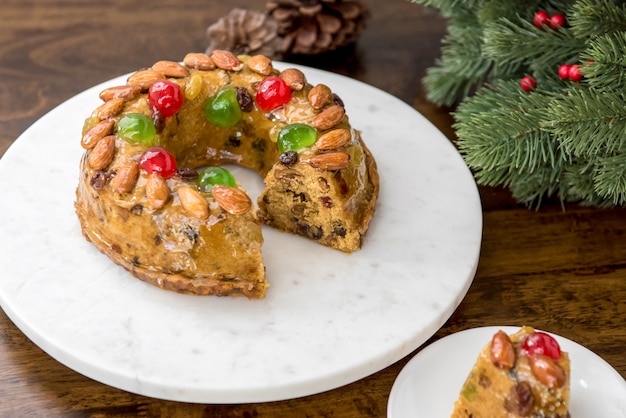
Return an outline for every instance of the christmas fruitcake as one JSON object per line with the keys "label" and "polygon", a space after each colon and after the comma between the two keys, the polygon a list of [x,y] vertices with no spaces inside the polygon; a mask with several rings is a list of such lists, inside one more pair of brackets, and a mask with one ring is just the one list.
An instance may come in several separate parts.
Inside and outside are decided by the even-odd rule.
{"label": "christmas fruitcake", "polygon": [[525,326],[510,336],[501,330],[494,334],[491,342],[484,347],[463,386],[450,418],[507,418],[522,417],[545,418],[570,418],[568,407],[570,392],[570,360],[568,354],[562,351],[557,341],[547,333],[536,331],[532,327]]}
{"label": "christmas fruitcake", "polygon": [[[110,258],[139,278],[162,288],[178,292],[205,295],[242,295],[252,298],[263,298],[268,287],[261,251],[263,240],[260,223],[306,237],[319,243],[348,253],[359,249],[373,214],[379,187],[375,161],[356,130],[351,127],[341,99],[325,84],[310,85],[300,70],[293,68],[278,71],[266,56],[238,57],[228,51],[218,50],[209,55],[198,53],[187,54],[182,62],[160,61],[129,76],[126,84],[105,89],[99,94],[103,102],[84,122],[81,144],[85,151],[81,160],[75,207],[85,237]],[[265,189],[257,199],[257,210],[251,198],[223,164],[234,164],[257,171],[264,179]]]}

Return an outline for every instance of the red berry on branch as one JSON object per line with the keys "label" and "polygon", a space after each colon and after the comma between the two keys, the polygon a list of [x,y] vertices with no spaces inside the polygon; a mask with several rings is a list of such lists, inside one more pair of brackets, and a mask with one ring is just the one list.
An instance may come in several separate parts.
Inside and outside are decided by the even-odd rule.
{"label": "red berry on branch", "polygon": [[524,76],[520,81],[520,85],[522,89],[528,92],[532,91],[536,88],[537,84],[534,78],[530,76]]}
{"label": "red berry on branch", "polygon": [[549,24],[552,29],[557,30],[565,25],[566,20],[564,15],[559,13],[560,14],[555,14],[549,17]]}
{"label": "red berry on branch", "polygon": [[537,11],[534,16],[534,20],[533,20],[535,25],[540,28],[544,26],[549,24],[550,19],[550,15],[547,12],[543,11]]}
{"label": "red berry on branch", "polygon": [[559,68],[558,70],[558,74],[560,78],[564,80],[569,78],[570,77],[569,73],[571,66],[572,65],[566,64],[562,64]]}
{"label": "red berry on branch", "polygon": [[580,81],[583,77],[583,75],[580,71],[580,66],[576,64],[570,66],[568,74],[571,81]]}

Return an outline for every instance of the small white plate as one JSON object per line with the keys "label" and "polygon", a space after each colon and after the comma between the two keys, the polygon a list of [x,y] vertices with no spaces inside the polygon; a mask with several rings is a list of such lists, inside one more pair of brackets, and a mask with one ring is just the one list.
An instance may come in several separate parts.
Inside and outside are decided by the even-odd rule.
{"label": "small white plate", "polygon": [[[406,364],[398,376],[392,388],[388,404],[388,418],[445,418],[449,417],[462,386],[480,351],[491,339],[494,333],[501,329],[509,334],[519,330],[519,327],[482,327],[459,332],[440,339],[422,350]],[[551,333],[557,339],[563,351],[568,352],[571,360],[571,380],[570,413],[573,418],[615,418],[626,417],[626,383],[619,373],[600,357],[586,348],[574,342]]]}
{"label": "small white plate", "polygon": [[[310,82],[328,84],[344,101],[353,126],[360,131],[377,160],[381,183],[380,199],[362,250],[348,255],[292,235],[264,228],[264,257],[270,286],[266,299],[197,297],[164,291],[136,279],[108,259],[83,238],[73,205],[82,149],[80,145],[82,122],[101,102],[97,94],[106,87],[125,83],[126,75],[87,90],[65,102],[36,122],[12,145],[0,161],[0,303],[4,311],[26,335],[51,356],[71,368],[103,383],[147,396],[187,402],[224,403],[271,401],[308,395],[335,388],[374,373],[408,355],[438,330],[462,300],[474,277],[481,243],[482,217],[479,194],[473,176],[450,141],[413,108],[389,94],[349,78],[310,68],[303,69]],[[259,190],[260,176],[236,174],[249,191]]]}

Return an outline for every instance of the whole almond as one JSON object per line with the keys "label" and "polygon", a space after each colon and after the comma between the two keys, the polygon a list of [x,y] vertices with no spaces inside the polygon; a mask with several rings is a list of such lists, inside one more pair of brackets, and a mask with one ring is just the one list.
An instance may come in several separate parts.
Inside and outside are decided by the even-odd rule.
{"label": "whole almond", "polygon": [[312,126],[321,131],[327,130],[337,125],[343,118],[345,114],[345,109],[341,106],[337,105],[333,105],[328,107],[316,116],[312,122]]}
{"label": "whole almond", "polygon": [[122,98],[112,98],[99,106],[99,107],[95,109],[92,115],[97,117],[102,120],[111,118],[121,112],[123,108],[125,100]]}
{"label": "whole almond", "polygon": [[309,102],[313,108],[317,110],[321,109],[332,101],[332,93],[331,89],[327,86],[323,84],[318,84],[310,90],[308,94],[308,98]]}
{"label": "whole almond", "polygon": [[268,75],[272,73],[273,68],[271,59],[264,55],[259,54],[251,57],[247,60],[247,64],[250,69],[254,72],[263,75]]}
{"label": "whole almond", "polygon": [[137,181],[139,173],[139,166],[135,161],[129,160],[118,169],[110,184],[114,191],[121,194],[127,193],[131,191],[134,187]]}
{"label": "whole almond", "polygon": [[210,70],[216,68],[215,64],[211,58],[207,54],[201,53],[189,53],[184,57],[183,62],[186,67],[201,70]]}
{"label": "whole almond", "polygon": [[88,166],[94,170],[101,170],[107,167],[113,159],[115,151],[115,145],[116,137],[113,135],[109,135],[100,139],[92,149],[87,159]]}
{"label": "whole almond", "polygon": [[295,91],[299,91],[303,89],[306,84],[306,80],[305,76],[303,72],[297,69],[293,68],[287,68],[280,73],[279,76],[289,86],[291,90]]}
{"label": "whole almond", "polygon": [[209,205],[207,201],[194,187],[188,186],[182,186],[177,191],[181,204],[185,210],[189,215],[199,219],[206,219],[209,215]]}
{"label": "whole almond", "polygon": [[137,85],[124,85],[122,86],[117,86],[108,88],[102,91],[99,95],[100,99],[104,101],[108,101],[112,99],[121,98],[127,101],[135,98],[141,91],[141,87]]}
{"label": "whole almond", "polygon": [[162,73],[165,77],[180,78],[187,76],[189,74],[187,69],[184,66],[177,62],[165,60],[162,60],[155,63],[151,68],[153,70],[157,72]]}
{"label": "whole almond", "polygon": [[98,143],[100,139],[112,133],[116,122],[112,119],[107,119],[100,122],[92,127],[83,134],[81,141],[81,146],[86,149],[90,149],[94,147]]}
{"label": "whole almond", "polygon": [[169,199],[170,195],[170,190],[166,182],[159,173],[152,173],[148,176],[145,188],[146,188],[146,195],[149,204],[152,208],[156,209],[160,209],[166,204]]}
{"label": "whole almond", "polygon": [[490,349],[490,357],[493,364],[498,368],[508,370],[514,366],[516,358],[515,349],[508,335],[504,331],[500,330],[493,336]]}
{"label": "whole almond", "polygon": [[143,70],[140,70],[131,75],[127,80],[128,85],[135,85],[140,86],[142,90],[148,90],[152,84],[153,84],[157,81],[165,78],[164,74],[151,69],[147,69]]}
{"label": "whole almond", "polygon": [[309,164],[314,168],[321,170],[339,170],[347,167],[349,163],[350,157],[348,153],[342,152],[331,152],[317,155],[309,159]]}
{"label": "whole almond", "polygon": [[566,380],[566,376],[564,371],[554,359],[544,354],[533,354],[529,359],[532,373],[542,384],[551,389],[555,389],[563,386]]}
{"label": "whole almond", "polygon": [[244,214],[252,208],[252,203],[247,193],[242,189],[219,185],[215,185],[211,190],[213,197],[222,209],[234,215],[239,215]]}
{"label": "whole almond", "polygon": [[334,129],[323,134],[318,138],[315,144],[316,148],[323,151],[335,149],[340,147],[346,144],[351,141],[352,137],[350,130],[346,129]]}
{"label": "whole almond", "polygon": [[213,61],[218,68],[226,70],[234,71],[238,71],[243,68],[243,64],[232,52],[225,50],[214,50],[210,56]]}

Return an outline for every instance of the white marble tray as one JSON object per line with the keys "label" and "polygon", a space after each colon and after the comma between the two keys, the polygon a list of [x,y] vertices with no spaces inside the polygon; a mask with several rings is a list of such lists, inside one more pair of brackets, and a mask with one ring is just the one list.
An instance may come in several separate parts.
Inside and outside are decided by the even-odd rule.
{"label": "white marble tray", "polygon": [[[481,242],[482,222],[480,199],[472,175],[450,142],[419,113],[393,96],[353,79],[304,67],[310,82],[328,84],[344,101],[353,126],[359,128],[377,160],[381,178],[380,202],[362,251],[347,255],[287,234],[265,229],[264,255],[271,287],[265,300],[185,296],[161,290],[133,278],[83,239],[73,207],[81,150],[80,135],[83,119],[99,104],[98,94],[104,87],[124,83],[125,75],[83,92],[54,109],[30,127],[0,159],[0,304],[8,316],[31,340],[58,361],[90,378],[134,393],[170,400],[209,403],[229,403],[271,401],[304,396],[339,387],[381,370],[415,350],[446,321],[463,298],[475,274]],[[260,185],[259,177],[244,173],[243,184],[253,191]]]}

